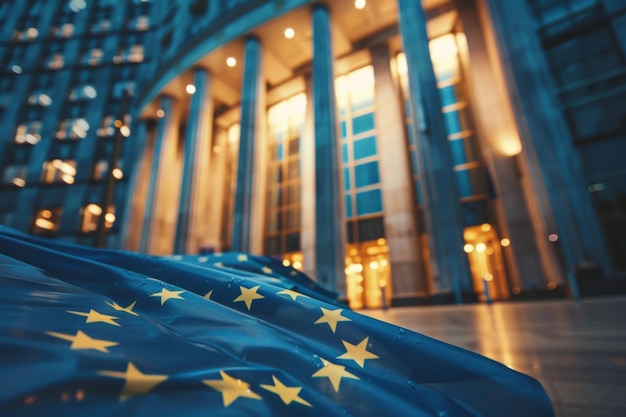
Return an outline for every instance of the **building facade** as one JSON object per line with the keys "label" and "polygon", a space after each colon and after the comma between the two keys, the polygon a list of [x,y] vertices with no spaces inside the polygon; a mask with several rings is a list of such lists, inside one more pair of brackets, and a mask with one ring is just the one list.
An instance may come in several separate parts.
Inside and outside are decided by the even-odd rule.
{"label": "building facade", "polygon": [[306,0],[82,1],[42,1],[0,2],[1,35],[0,124],[3,128],[0,197],[0,223],[32,233],[75,242],[164,255],[235,250],[277,257],[343,293],[354,308],[405,304],[514,298],[569,289],[581,270],[595,271],[595,278],[620,279],[626,268],[626,173],[621,162],[626,152],[626,5],[620,0],[422,0],[347,0],[323,2]]}

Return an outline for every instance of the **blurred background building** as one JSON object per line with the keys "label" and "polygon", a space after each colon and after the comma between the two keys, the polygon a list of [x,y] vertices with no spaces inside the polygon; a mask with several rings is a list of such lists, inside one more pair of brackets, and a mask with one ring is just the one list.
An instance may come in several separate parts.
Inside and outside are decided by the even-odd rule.
{"label": "blurred background building", "polygon": [[30,233],[83,244],[165,255],[237,250],[276,257],[342,292],[354,308],[436,302],[467,301],[564,294],[574,278],[621,283],[626,267],[626,4],[623,0],[361,0],[312,1],[308,0],[0,0],[0,223]]}

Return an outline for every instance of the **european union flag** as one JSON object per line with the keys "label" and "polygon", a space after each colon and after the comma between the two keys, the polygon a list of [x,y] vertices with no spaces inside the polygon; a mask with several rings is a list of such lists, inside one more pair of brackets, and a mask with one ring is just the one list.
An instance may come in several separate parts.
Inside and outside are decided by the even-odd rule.
{"label": "european union flag", "polygon": [[416,333],[360,315],[334,300],[333,295],[305,276],[270,259],[241,254],[170,258],[88,248],[34,238],[0,226],[0,414],[4,416],[333,416],[420,416],[449,417],[472,416],[553,416],[552,406],[539,383],[494,361]]}

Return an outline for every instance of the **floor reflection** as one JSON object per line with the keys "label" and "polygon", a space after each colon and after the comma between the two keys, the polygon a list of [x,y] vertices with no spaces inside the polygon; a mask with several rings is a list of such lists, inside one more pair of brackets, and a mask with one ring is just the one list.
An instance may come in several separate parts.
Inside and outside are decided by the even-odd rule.
{"label": "floor reflection", "polygon": [[624,321],[626,314],[626,297],[609,297],[605,298],[586,299],[576,302],[567,300],[520,302],[450,306],[392,308],[388,310],[364,310],[362,313],[424,334],[473,351],[502,363],[511,368],[535,377],[542,383],[552,400],[558,417],[609,417],[626,416],[626,325]]}

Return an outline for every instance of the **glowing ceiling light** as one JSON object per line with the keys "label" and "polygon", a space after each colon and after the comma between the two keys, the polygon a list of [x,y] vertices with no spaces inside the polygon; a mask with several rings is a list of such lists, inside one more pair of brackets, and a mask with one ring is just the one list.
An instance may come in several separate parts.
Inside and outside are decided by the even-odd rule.
{"label": "glowing ceiling light", "polygon": [[165,115],[165,113],[163,109],[158,109],[156,112],[156,116],[159,118],[163,118]]}
{"label": "glowing ceiling light", "polygon": [[226,61],[227,66],[232,67],[236,66],[237,62],[237,60],[233,57],[228,57]]}
{"label": "glowing ceiling light", "polygon": [[118,179],[118,180],[123,178],[123,172],[121,169],[117,168],[115,168],[114,170],[113,168],[112,174],[114,178]]}
{"label": "glowing ceiling light", "polygon": [[363,9],[366,5],[366,0],[355,0],[354,3],[355,8],[359,9],[359,10]]}
{"label": "glowing ceiling light", "polygon": [[295,36],[295,32],[293,28],[289,27],[285,29],[284,34],[285,38],[290,39],[291,39]]}
{"label": "glowing ceiling light", "polygon": [[188,84],[186,87],[186,92],[191,95],[192,93],[193,95],[196,91],[196,87],[192,84]]}

